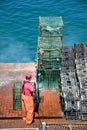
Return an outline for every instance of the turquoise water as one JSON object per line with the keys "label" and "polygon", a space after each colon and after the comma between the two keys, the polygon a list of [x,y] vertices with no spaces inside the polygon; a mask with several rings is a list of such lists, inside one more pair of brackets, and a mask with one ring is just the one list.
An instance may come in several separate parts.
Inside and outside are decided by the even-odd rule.
{"label": "turquoise water", "polygon": [[38,17],[41,16],[62,16],[64,24],[64,30],[63,45],[68,45],[72,46],[75,44],[73,43],[83,42],[87,42],[87,1],[85,0],[39,0],[0,0],[0,62],[34,62],[36,59],[37,45],[38,33],[39,35],[38,26]]}

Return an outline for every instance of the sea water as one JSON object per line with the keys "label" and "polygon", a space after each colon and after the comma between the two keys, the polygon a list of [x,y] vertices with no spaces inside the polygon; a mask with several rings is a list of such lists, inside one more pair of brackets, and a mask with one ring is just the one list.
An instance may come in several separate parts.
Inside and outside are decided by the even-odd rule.
{"label": "sea water", "polygon": [[83,42],[87,42],[87,0],[40,0],[0,0],[0,62],[8,63],[9,62],[18,63],[35,62],[37,55],[37,48],[39,31],[38,28],[39,16],[62,16],[62,18],[64,23],[63,38],[63,46],[68,45],[73,46],[75,42],[76,43]]}

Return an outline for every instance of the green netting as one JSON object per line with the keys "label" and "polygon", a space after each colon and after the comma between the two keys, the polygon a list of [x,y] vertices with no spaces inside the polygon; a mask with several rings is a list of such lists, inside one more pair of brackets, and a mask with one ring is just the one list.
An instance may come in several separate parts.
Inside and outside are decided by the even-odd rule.
{"label": "green netting", "polygon": [[39,29],[40,37],[38,39],[38,47],[37,62],[38,66],[37,64],[37,84],[38,84],[40,88],[59,88],[60,84],[60,74],[59,72],[61,64],[61,54],[62,44],[63,28],[63,23],[61,15],[60,17],[39,17]]}
{"label": "green netting", "polygon": [[56,60],[58,59],[53,59],[49,60],[48,58],[48,60],[44,59],[40,60],[38,60],[38,68],[41,69],[39,68],[44,69],[60,69],[61,63],[61,59]]}
{"label": "green netting", "polygon": [[60,74],[59,70],[38,70],[37,73],[37,81],[40,89],[45,88],[58,89],[60,86]]}
{"label": "green netting", "polygon": [[21,108],[21,93],[20,82],[16,82],[15,84],[14,82],[13,91],[13,109],[18,110],[22,109]]}
{"label": "green netting", "polygon": [[62,47],[61,37],[38,37],[38,47],[44,50],[44,49],[48,50],[46,49],[53,49],[57,48],[61,49]]}
{"label": "green netting", "polygon": [[[16,110],[20,110],[21,108],[21,82],[15,82],[13,88],[13,109]],[[35,111],[39,110],[38,109],[39,103],[39,90],[38,85],[37,87],[35,83],[32,83],[36,90],[34,94],[33,92],[34,104]]]}
{"label": "green netting", "polygon": [[61,15],[60,17],[39,17],[39,30],[40,36],[63,36],[63,23]]}
{"label": "green netting", "polygon": [[53,28],[49,26],[49,29],[46,25],[46,27],[41,27],[40,30],[39,34],[40,33],[39,35],[41,36],[45,36],[43,37],[50,36],[48,37],[52,36],[56,36],[63,37],[63,28],[61,27],[57,27],[60,29],[56,30],[58,29],[53,29],[52,32],[50,28]]}
{"label": "green netting", "polygon": [[40,98],[39,100],[39,86],[34,83],[35,92],[33,93],[34,105],[34,109],[37,113],[38,110]]}
{"label": "green netting", "polygon": [[[39,49],[38,54],[38,58],[43,59],[51,59],[56,58],[56,59],[60,57],[61,57],[61,50],[55,50],[57,49],[51,50],[52,49],[48,50],[44,50],[40,49],[42,50]],[[40,52],[43,51],[42,53]]]}
{"label": "green netting", "polygon": [[39,24],[40,26],[51,25],[54,27],[59,26],[63,26],[63,21],[61,16],[57,17],[53,16],[54,17],[51,16],[49,17],[39,17]]}

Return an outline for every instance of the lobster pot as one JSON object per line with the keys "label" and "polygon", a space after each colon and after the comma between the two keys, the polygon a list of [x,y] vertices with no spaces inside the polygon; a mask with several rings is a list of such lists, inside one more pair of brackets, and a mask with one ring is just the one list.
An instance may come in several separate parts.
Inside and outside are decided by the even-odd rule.
{"label": "lobster pot", "polygon": [[[61,50],[52,49],[54,50],[51,49],[47,50],[38,49],[40,50],[37,52],[39,52],[38,57],[41,59],[51,59],[56,58],[57,60],[60,56],[61,58]],[[42,52],[41,53],[41,51],[42,51]]]}
{"label": "lobster pot", "polygon": [[84,43],[84,51],[87,58],[87,43]]}
{"label": "lobster pot", "polygon": [[[65,105],[65,110],[64,113],[65,113],[65,117],[66,119],[79,119],[79,108],[78,108],[78,104],[77,105],[78,101],[76,101],[74,100],[74,103],[72,103],[73,102],[72,100],[69,101],[69,100],[68,101],[66,100],[65,102],[67,103],[65,103],[66,105]],[[75,104],[74,104],[75,103]]]}
{"label": "lobster pot", "polygon": [[73,119],[71,120],[75,119],[73,120],[79,119],[79,111],[77,111],[73,109],[71,110],[69,110],[65,111],[65,115],[66,119]]}
{"label": "lobster pot", "polygon": [[63,52],[62,50],[62,56],[64,57],[62,57],[64,61],[66,60],[67,61],[72,59],[73,61],[74,59],[74,54],[71,52],[66,53],[68,52]]}
{"label": "lobster pot", "polygon": [[77,54],[78,53],[83,53],[81,52],[86,53],[87,49],[87,43],[76,43],[78,44],[74,44],[74,48]]}
{"label": "lobster pot", "polygon": [[39,17],[39,30],[40,36],[44,37],[45,35],[45,37],[48,36],[58,36],[62,37],[63,35],[63,23],[61,15],[60,17]]}
{"label": "lobster pot", "polygon": [[82,106],[81,110],[82,108],[82,113],[81,111],[82,115],[82,120],[87,120],[87,99],[86,101],[82,101],[81,105],[82,104],[81,108]]}
{"label": "lobster pot", "polygon": [[76,59],[75,62],[77,67],[79,64],[84,65],[86,65],[87,61],[87,59],[85,58],[81,59]]}
{"label": "lobster pot", "polygon": [[[75,65],[74,63],[74,53],[73,53],[73,50],[72,47],[67,47],[67,46],[63,47],[63,49],[62,49],[62,59],[61,59],[61,66],[62,66],[62,69],[64,71],[65,70],[65,71],[67,70],[67,73],[68,71],[75,71],[73,70]],[[66,69],[66,70],[65,69]]]}
{"label": "lobster pot", "polygon": [[83,78],[85,79],[81,79],[79,83],[80,83],[80,86],[81,96],[82,94],[85,100],[87,97],[87,80],[86,82],[87,78]]}
{"label": "lobster pot", "polygon": [[71,54],[72,50],[72,47],[70,46],[63,46],[63,50],[61,51],[66,52],[68,53],[69,51]]}
{"label": "lobster pot", "polygon": [[75,45],[74,43],[74,48],[77,53],[81,53],[79,52],[84,51],[84,43],[76,43]]}
{"label": "lobster pot", "polygon": [[72,60],[65,60],[61,59],[61,63],[62,67],[67,67],[65,68],[70,67],[74,67],[74,64]]}
{"label": "lobster pot", "polygon": [[[73,96],[79,96],[79,93],[78,86],[75,86],[74,84],[74,89],[72,86],[68,86],[67,87],[66,82],[62,83],[61,82],[62,88],[62,90],[65,96],[66,96],[68,91],[73,91],[71,92],[75,95]],[[64,83],[65,83],[65,84],[64,85]],[[76,88],[75,89],[75,87],[76,87]]]}
{"label": "lobster pot", "polygon": [[59,49],[59,51],[62,47],[61,37],[38,37],[38,46],[39,50],[40,48],[44,50],[47,49],[45,50],[52,49]]}
{"label": "lobster pot", "polygon": [[84,59],[86,55],[85,52],[86,52],[84,46],[84,44],[82,43],[78,43],[80,44],[74,44],[74,49],[76,54],[76,58],[77,60],[82,59]]}
{"label": "lobster pot", "polygon": [[[61,79],[62,91],[63,89],[68,90],[72,90],[73,92],[74,93],[75,93],[79,92],[76,82],[74,79],[74,78],[67,79],[67,77],[61,77]],[[77,90],[78,91],[76,91],[76,90]],[[74,92],[74,91],[75,91],[75,92]]]}
{"label": "lobster pot", "polygon": [[46,89],[44,88],[51,89],[58,89],[60,86],[60,71],[59,70],[55,70],[47,69],[49,70],[44,69],[46,70],[37,70],[37,81],[40,89]]}
{"label": "lobster pot", "polygon": [[[16,110],[21,110],[21,82],[15,82],[13,88],[13,109]],[[39,89],[37,85],[33,82],[31,82],[31,83],[34,87],[36,91],[35,92],[34,94],[33,92],[34,106],[34,110],[37,111],[38,111],[39,103]]]}
{"label": "lobster pot", "polygon": [[86,60],[87,59],[83,58],[79,60],[75,60],[76,66],[77,71],[78,73],[82,71],[85,72],[87,68],[86,61]]}
{"label": "lobster pot", "polygon": [[61,59],[56,60],[58,59],[50,59],[52,60],[46,59],[41,59],[43,60],[38,60],[38,68],[41,69],[60,69],[61,65]]}
{"label": "lobster pot", "polygon": [[13,88],[13,109],[16,110],[20,110],[21,108],[21,86],[20,88],[21,84],[20,86],[21,83],[19,82],[15,82]]}
{"label": "lobster pot", "polygon": [[73,61],[69,60],[71,61],[66,62],[68,61],[61,61],[62,68],[63,67],[67,67],[72,66],[73,68],[74,64]]}
{"label": "lobster pot", "polygon": [[74,72],[75,68],[74,70],[74,66],[68,66],[66,67],[61,67],[61,73]]}
{"label": "lobster pot", "polygon": [[80,118],[84,121],[87,121],[87,113],[82,113],[82,117]]}
{"label": "lobster pot", "polygon": [[[66,57],[68,54],[69,57],[73,56],[73,49],[71,46],[63,46],[62,52]],[[72,55],[70,55],[71,53]]]}
{"label": "lobster pot", "polygon": [[84,52],[82,52],[77,54],[76,55],[76,59],[84,59],[85,57],[85,56]]}
{"label": "lobster pot", "polygon": [[33,92],[34,105],[34,111],[37,112],[38,110],[40,98],[39,100],[39,86],[35,83],[31,84],[34,86],[35,90],[34,94]]}

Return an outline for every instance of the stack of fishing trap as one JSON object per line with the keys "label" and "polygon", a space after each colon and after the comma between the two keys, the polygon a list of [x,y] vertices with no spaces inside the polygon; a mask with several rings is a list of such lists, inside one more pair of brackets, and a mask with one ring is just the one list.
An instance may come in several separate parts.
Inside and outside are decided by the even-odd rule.
{"label": "stack of fishing trap", "polygon": [[87,120],[87,43],[81,43],[77,44],[74,44],[76,59],[75,61],[76,65],[76,71],[78,78],[80,90],[80,96],[81,102],[80,100],[81,104],[80,110],[81,112],[81,119],[83,120]]}
{"label": "stack of fishing trap", "polygon": [[62,55],[61,70],[61,100],[63,108],[63,110],[65,114],[66,119],[78,119],[79,117],[80,104],[79,95],[79,90],[78,86],[75,72],[75,68],[73,67],[75,67],[74,58],[73,48],[68,46],[65,46],[62,51]]}
{"label": "stack of fishing trap", "polygon": [[61,16],[59,17],[39,17],[39,35],[42,37],[63,37],[63,21]]}
{"label": "stack of fishing trap", "polygon": [[45,88],[50,89],[51,87],[51,89],[55,88],[55,89],[59,87],[60,83],[60,76],[61,60],[61,56],[62,42],[63,32],[62,34],[63,28],[63,24],[62,17],[39,17],[39,31],[38,44],[37,63],[37,82],[38,84],[40,89]]}
{"label": "stack of fishing trap", "polygon": [[[13,86],[13,109],[16,110],[21,110],[22,109],[21,102],[21,82],[20,81],[16,81]],[[35,92],[34,94],[33,92],[33,96],[32,94],[34,101],[34,111],[38,112],[36,111],[38,111],[39,103],[39,99],[40,101],[39,96],[39,89],[37,88],[38,86],[36,88],[36,83],[35,82],[31,82],[31,83],[34,87],[36,91]]]}

